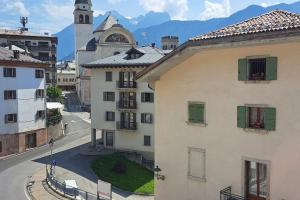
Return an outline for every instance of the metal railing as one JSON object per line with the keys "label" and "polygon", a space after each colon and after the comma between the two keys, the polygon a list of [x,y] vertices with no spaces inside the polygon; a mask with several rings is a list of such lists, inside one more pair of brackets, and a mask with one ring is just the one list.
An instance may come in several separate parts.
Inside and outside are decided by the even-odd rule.
{"label": "metal railing", "polygon": [[118,101],[117,104],[117,108],[120,109],[137,109],[137,101],[135,100],[128,100],[130,101],[124,100],[120,100],[122,101]]}
{"label": "metal railing", "polygon": [[97,196],[97,195],[77,188],[69,187],[71,186],[66,187],[65,183],[63,183],[57,180],[49,173],[48,168],[46,171],[46,179],[48,184],[50,188],[60,195],[71,199],[91,200],[100,200]]}
{"label": "metal railing", "polygon": [[232,188],[230,187],[228,187],[220,191],[220,200],[246,200],[246,198],[238,195],[232,194]]}
{"label": "metal railing", "polygon": [[117,81],[117,88],[124,89],[133,88],[137,88],[137,82],[135,81]]}
{"label": "metal railing", "polygon": [[120,130],[127,130],[136,131],[137,129],[137,123],[135,122],[128,122],[120,121],[122,122],[117,122],[117,129]]}

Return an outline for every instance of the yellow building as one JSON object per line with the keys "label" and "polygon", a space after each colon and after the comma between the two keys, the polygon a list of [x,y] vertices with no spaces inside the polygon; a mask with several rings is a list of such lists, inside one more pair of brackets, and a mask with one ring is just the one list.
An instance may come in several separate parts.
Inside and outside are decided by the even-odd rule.
{"label": "yellow building", "polygon": [[219,200],[235,199],[248,200],[296,200],[300,199],[298,188],[300,177],[300,123],[299,106],[300,94],[299,79],[300,73],[300,16],[295,14],[282,11],[274,11],[263,15],[189,40],[173,52],[138,74],[139,81],[148,81],[151,87],[155,89],[155,162],[161,170],[160,175],[165,176],[165,180],[158,180],[156,186],[156,200]]}

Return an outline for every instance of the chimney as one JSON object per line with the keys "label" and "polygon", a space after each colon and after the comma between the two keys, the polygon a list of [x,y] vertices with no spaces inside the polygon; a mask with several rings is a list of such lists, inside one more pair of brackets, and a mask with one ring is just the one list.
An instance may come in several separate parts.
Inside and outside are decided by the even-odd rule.
{"label": "chimney", "polygon": [[13,53],[13,58],[15,59],[19,59],[20,57],[20,52],[18,50],[14,50]]}
{"label": "chimney", "polygon": [[153,43],[151,45],[154,49],[156,45],[157,44]]}

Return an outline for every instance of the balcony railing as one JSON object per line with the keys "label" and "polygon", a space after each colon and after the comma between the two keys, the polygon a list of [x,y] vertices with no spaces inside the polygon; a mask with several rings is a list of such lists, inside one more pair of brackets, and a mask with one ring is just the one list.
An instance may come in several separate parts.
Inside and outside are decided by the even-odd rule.
{"label": "balcony railing", "polygon": [[51,46],[41,45],[37,46],[27,46],[29,51],[50,51],[51,50]]}
{"label": "balcony railing", "polygon": [[246,198],[238,195],[232,194],[232,190],[231,187],[228,187],[220,191],[220,200],[246,200]]}
{"label": "balcony railing", "polygon": [[117,81],[117,88],[123,89],[130,88],[134,88],[132,89],[137,88],[137,82],[135,81]]}
{"label": "balcony railing", "polygon": [[137,109],[137,102],[138,101],[134,100],[125,101],[127,100],[122,100],[118,102],[117,103],[117,108],[120,109]]}
{"label": "balcony railing", "polygon": [[128,122],[120,121],[122,122],[117,122],[117,129],[120,130],[129,130],[133,131],[137,130],[137,123],[135,122]]}

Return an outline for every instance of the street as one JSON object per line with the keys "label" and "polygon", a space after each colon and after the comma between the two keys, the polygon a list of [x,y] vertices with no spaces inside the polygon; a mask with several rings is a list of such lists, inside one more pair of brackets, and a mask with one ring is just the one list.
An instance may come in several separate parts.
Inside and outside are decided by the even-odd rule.
{"label": "street", "polygon": [[[44,167],[49,155],[50,150],[48,145],[41,147],[10,158],[0,160],[0,180],[1,184],[0,191],[0,200],[27,200],[24,189],[25,189],[25,184],[28,176],[31,176],[34,172],[42,167]],[[53,149],[54,154],[54,158],[57,160],[58,166],[74,168],[74,166],[67,166],[68,162],[65,160],[79,154],[80,149],[83,145],[88,143],[90,139],[90,125],[85,121],[74,114],[65,112],[63,122],[68,124],[67,136],[60,140],[55,142]]]}

